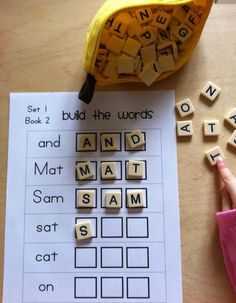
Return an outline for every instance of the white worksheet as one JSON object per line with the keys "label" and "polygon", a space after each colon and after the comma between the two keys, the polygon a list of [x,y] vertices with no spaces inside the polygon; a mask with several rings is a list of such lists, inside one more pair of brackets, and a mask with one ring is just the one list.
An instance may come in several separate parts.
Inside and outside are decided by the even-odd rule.
{"label": "white worksheet", "polygon": [[[76,93],[14,93],[10,95],[10,118],[6,223],[5,242],[3,303],[72,303],[76,302],[133,303],[182,303],[181,257],[176,146],[175,121],[175,97],[173,91],[131,91],[129,92],[97,92],[92,102],[88,105],[79,100]],[[127,178],[127,166],[130,159],[144,162],[144,171],[140,180]],[[80,241],[76,239],[75,224],[88,221],[92,224],[93,238]],[[95,203],[93,208],[79,208],[77,202],[78,192],[92,190],[95,194]],[[117,176],[115,180],[105,180],[101,179],[100,166],[102,162],[116,162]],[[90,180],[78,180],[76,165],[89,160],[95,173]],[[118,209],[106,209],[104,201],[107,192],[117,192],[121,194],[122,207]],[[127,207],[127,197],[130,192],[139,190],[143,194],[144,207],[132,209]],[[103,151],[100,139],[103,134],[113,134],[117,141],[116,151]],[[126,136],[136,130],[140,130],[145,141],[144,145],[132,150]],[[80,137],[85,135],[94,138],[95,145],[88,151],[81,151]]]}

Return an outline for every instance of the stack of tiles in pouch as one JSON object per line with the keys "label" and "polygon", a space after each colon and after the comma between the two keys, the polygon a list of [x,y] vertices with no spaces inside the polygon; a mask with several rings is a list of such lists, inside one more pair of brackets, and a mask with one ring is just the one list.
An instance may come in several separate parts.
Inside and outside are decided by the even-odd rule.
{"label": "stack of tiles in pouch", "polygon": [[95,62],[95,70],[103,77],[110,79],[114,79],[132,76],[142,80],[148,87],[161,76],[160,75],[174,70],[178,61],[184,53],[186,49],[186,45],[194,36],[194,34],[200,25],[203,12],[203,8],[192,3],[188,4],[175,6],[168,5],[133,8],[128,11],[119,13],[109,18],[101,34],[100,43]]}

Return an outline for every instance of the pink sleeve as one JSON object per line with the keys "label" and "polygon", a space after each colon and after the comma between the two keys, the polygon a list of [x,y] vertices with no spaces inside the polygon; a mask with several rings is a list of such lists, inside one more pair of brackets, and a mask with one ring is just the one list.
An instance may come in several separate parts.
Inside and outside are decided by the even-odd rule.
{"label": "pink sleeve", "polygon": [[229,277],[234,290],[236,293],[236,209],[217,213],[216,216],[219,232],[221,246],[223,253],[225,264],[228,274]]}

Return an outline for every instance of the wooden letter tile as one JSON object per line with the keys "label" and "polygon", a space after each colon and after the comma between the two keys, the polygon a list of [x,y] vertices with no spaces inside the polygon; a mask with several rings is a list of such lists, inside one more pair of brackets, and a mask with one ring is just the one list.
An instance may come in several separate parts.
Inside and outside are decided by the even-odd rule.
{"label": "wooden letter tile", "polygon": [[179,53],[177,45],[175,41],[172,41],[172,50],[175,62],[176,61],[179,59]]}
{"label": "wooden letter tile", "polygon": [[185,18],[184,22],[187,26],[193,30],[195,30],[198,25],[200,21],[200,17],[194,12],[191,9],[187,14]]}
{"label": "wooden letter tile", "polygon": [[143,47],[141,49],[141,57],[143,64],[154,62],[157,60],[156,51],[155,45],[149,45],[151,46]]}
{"label": "wooden letter tile", "polygon": [[136,190],[128,190],[127,193],[127,207],[130,208],[143,208],[144,206],[144,202],[143,191],[138,189]]}
{"label": "wooden letter tile", "polygon": [[91,161],[86,161],[88,162],[81,162],[77,163],[76,168],[77,172],[77,176],[79,180],[86,180],[92,178],[94,175],[93,167],[92,166],[90,162]]}
{"label": "wooden letter tile", "polygon": [[114,134],[109,134],[109,133],[107,134],[102,134],[100,140],[101,138],[101,151],[114,151],[118,149],[117,138],[118,137]]}
{"label": "wooden letter tile", "polygon": [[127,30],[128,36],[133,37],[142,30],[142,28],[140,24],[136,18],[133,18],[132,20],[128,22],[128,26]]}
{"label": "wooden letter tile", "polygon": [[105,180],[108,179],[116,179],[117,172],[116,171],[116,163],[114,162],[102,162],[101,165],[101,179]]}
{"label": "wooden letter tile", "polygon": [[140,31],[137,35],[137,37],[140,42],[143,46],[147,46],[154,42],[156,39],[155,33],[154,33],[152,29],[148,28],[144,29]]}
{"label": "wooden letter tile", "polygon": [[204,135],[207,136],[218,136],[220,133],[220,125],[219,120],[208,120],[204,121]]}
{"label": "wooden letter tile", "polygon": [[152,27],[153,26],[157,27],[162,30],[166,30],[167,26],[168,26],[171,19],[171,15],[163,11],[159,11],[155,13],[152,23]]}
{"label": "wooden letter tile", "polygon": [[76,237],[78,241],[90,238],[94,237],[93,236],[92,225],[90,221],[85,221],[83,222],[77,223],[75,226],[76,233]]}
{"label": "wooden letter tile", "polygon": [[118,60],[118,73],[121,74],[130,74],[134,72],[134,59],[130,57],[120,57]]}
{"label": "wooden letter tile", "polygon": [[157,49],[158,50],[162,50],[167,48],[171,46],[172,46],[172,41],[167,41],[165,42],[164,42],[160,44],[158,44]]}
{"label": "wooden letter tile", "polygon": [[140,42],[134,39],[130,38],[128,38],[124,46],[123,51],[125,53],[130,56],[135,57],[139,51],[141,47],[141,46]]}
{"label": "wooden letter tile", "polygon": [[115,53],[116,54],[120,54],[124,46],[126,41],[125,40],[118,37],[114,35],[112,35],[112,36],[108,43],[107,44],[107,49]]}
{"label": "wooden letter tile", "polygon": [[108,55],[109,51],[107,49],[99,48],[97,54],[100,56],[105,56],[106,57]]}
{"label": "wooden letter tile", "polygon": [[172,56],[172,51],[171,47],[168,47],[168,48],[161,50],[157,50],[157,55],[159,61],[160,57],[165,56]]}
{"label": "wooden letter tile", "polygon": [[178,136],[192,136],[193,134],[193,130],[192,121],[178,121],[177,124],[177,132]]}
{"label": "wooden letter tile", "polygon": [[104,28],[101,34],[100,40],[100,44],[103,44],[101,45],[106,46],[111,38],[111,34],[109,30],[105,29]]}
{"label": "wooden letter tile", "polygon": [[80,188],[77,192],[77,207],[80,208],[93,208],[95,205],[95,190],[89,190],[91,189],[86,190],[82,190]]}
{"label": "wooden letter tile", "polygon": [[101,72],[104,70],[106,63],[106,57],[104,56],[98,55],[95,62],[95,66],[98,71]]}
{"label": "wooden letter tile", "polygon": [[104,70],[103,71],[103,75],[108,78],[112,79],[116,79],[118,76],[118,72],[117,63],[116,63],[112,61],[108,61],[108,62]]}
{"label": "wooden letter tile", "polygon": [[108,208],[121,208],[121,192],[115,191],[114,192],[110,191],[112,192],[107,192],[105,196],[105,207]]}
{"label": "wooden letter tile", "polygon": [[159,73],[154,70],[152,66],[148,66],[148,67],[143,68],[142,72],[137,76],[148,86],[150,86],[160,75]]}
{"label": "wooden letter tile", "polygon": [[96,149],[96,134],[81,134],[79,137],[79,151],[95,151]]}
{"label": "wooden letter tile", "polygon": [[135,149],[135,148],[143,146],[145,143],[143,135],[141,131],[139,130],[135,130],[137,131],[134,131],[130,133],[126,134],[126,139],[131,149]]}
{"label": "wooden letter tile", "polygon": [[173,17],[178,20],[178,21],[183,22],[186,16],[186,15],[190,9],[190,6],[188,10],[186,9],[187,5],[175,5],[174,9],[172,13],[172,17]]}
{"label": "wooden letter tile", "polygon": [[206,155],[211,165],[214,166],[216,163],[219,156],[223,157],[221,158],[225,158],[225,157],[220,147],[218,146],[215,147],[211,149],[206,152]]}
{"label": "wooden letter tile", "polygon": [[128,25],[125,21],[122,20],[122,18],[119,18],[119,15],[114,21],[110,29],[111,34],[115,35],[121,38],[123,38],[126,32]]}
{"label": "wooden letter tile", "polygon": [[234,108],[226,115],[225,119],[229,124],[230,122],[230,126],[231,124],[235,129],[236,127],[236,108]]}
{"label": "wooden letter tile", "polygon": [[182,23],[178,26],[173,27],[172,32],[175,37],[180,41],[183,43],[186,41],[192,36],[193,32],[188,26],[183,23]]}
{"label": "wooden letter tile", "polygon": [[153,17],[152,11],[151,9],[147,7],[148,8],[142,8],[138,9],[135,11],[138,21],[141,25],[148,23],[148,22],[152,21]]}
{"label": "wooden letter tile", "polygon": [[144,174],[145,168],[145,162],[143,161],[134,160],[130,160],[128,161],[127,170],[127,178],[130,179],[142,179]]}
{"label": "wooden letter tile", "polygon": [[236,148],[236,131],[235,129],[228,142],[231,146],[232,146]]}
{"label": "wooden letter tile", "polygon": [[119,55],[116,54],[110,51],[107,57],[107,60],[117,64],[119,56]]}
{"label": "wooden letter tile", "polygon": [[157,36],[158,39],[161,44],[165,42],[169,41],[169,32],[166,30],[162,31],[164,30],[159,30]]}
{"label": "wooden letter tile", "polygon": [[213,83],[209,81],[206,85],[201,92],[201,96],[202,95],[212,102],[215,101],[215,100],[220,93],[221,89],[222,88],[220,88],[216,85]]}
{"label": "wooden letter tile", "polygon": [[113,17],[111,17],[106,21],[105,28],[110,29],[113,23],[115,18]]}
{"label": "wooden letter tile", "polygon": [[161,70],[163,72],[167,72],[171,71],[175,69],[175,62],[173,56],[174,55],[169,55],[165,56],[161,56],[158,58],[158,62]]}
{"label": "wooden letter tile", "polygon": [[195,110],[193,105],[190,99],[186,99],[177,103],[176,104],[176,108],[181,117],[184,117],[188,115],[193,114]]}

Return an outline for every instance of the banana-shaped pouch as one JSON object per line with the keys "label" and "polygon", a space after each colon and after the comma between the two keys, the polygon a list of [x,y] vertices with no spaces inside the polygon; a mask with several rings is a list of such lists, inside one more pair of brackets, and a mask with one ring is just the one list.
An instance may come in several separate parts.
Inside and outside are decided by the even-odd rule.
{"label": "banana-shaped pouch", "polygon": [[144,83],[148,86],[157,81],[164,79],[176,71],[187,62],[196,46],[212,6],[213,0],[118,0],[107,0],[97,13],[89,27],[85,44],[84,55],[84,67],[87,77],[85,82],[79,94],[79,98],[87,103],[91,101],[95,88],[96,84],[101,85],[136,82]]}

